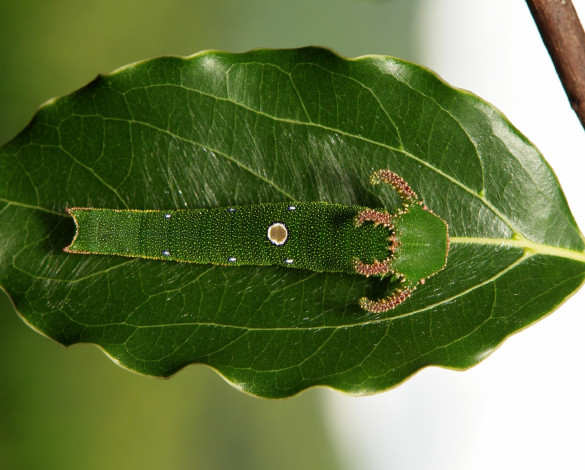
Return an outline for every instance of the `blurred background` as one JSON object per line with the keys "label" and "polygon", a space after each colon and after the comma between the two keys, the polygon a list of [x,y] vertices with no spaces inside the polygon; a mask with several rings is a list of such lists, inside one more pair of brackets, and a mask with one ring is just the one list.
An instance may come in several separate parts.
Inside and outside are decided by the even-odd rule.
{"label": "blurred background", "polygon": [[[311,389],[289,400],[269,401],[246,396],[227,385],[217,374],[203,366],[189,366],[170,380],[151,379],[122,370],[92,345],[77,345],[67,349],[30,330],[17,316],[7,296],[0,291],[0,469],[90,469],[115,468],[170,469],[289,469],[400,469],[585,468],[585,374],[581,362],[585,356],[585,291],[581,291],[551,316],[510,339],[482,363],[464,374],[430,367],[396,389],[370,397],[347,397],[328,389]],[[172,0],[158,1],[0,0],[0,145],[7,141],[26,125],[42,102],[81,87],[99,73],[106,73],[125,64],[163,54],[188,55],[207,48],[238,52],[254,48],[323,45],[349,57],[372,53],[393,55],[426,65],[453,85],[471,90],[497,106],[541,150],[557,174],[580,228],[585,230],[585,207],[582,181],[585,174],[585,133],[571,110],[523,0],[295,0]],[[575,5],[585,19],[585,0],[576,0]]]}

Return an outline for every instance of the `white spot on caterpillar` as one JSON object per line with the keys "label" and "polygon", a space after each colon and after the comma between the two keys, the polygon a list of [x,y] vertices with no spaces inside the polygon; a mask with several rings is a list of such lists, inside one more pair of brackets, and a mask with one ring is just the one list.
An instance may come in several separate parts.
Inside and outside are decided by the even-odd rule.
{"label": "white spot on caterpillar", "polygon": [[168,250],[163,250],[162,252],[162,256],[166,257],[170,256],[170,251]]}
{"label": "white spot on caterpillar", "polygon": [[233,262],[232,263],[237,261],[237,258],[232,256],[233,257],[229,257],[228,260],[229,262]]}
{"label": "white spot on caterpillar", "polygon": [[165,218],[163,219],[171,219],[172,215],[171,217],[171,214],[167,213],[165,213],[163,217]]}
{"label": "white spot on caterpillar", "polygon": [[267,232],[267,236],[271,243],[278,246],[283,245],[287,241],[288,237],[288,230],[284,223],[276,222],[269,226]]}
{"label": "white spot on caterpillar", "polygon": [[290,205],[289,207],[288,205],[288,210],[291,211],[297,210],[295,209],[298,208],[294,205]]}
{"label": "white spot on caterpillar", "polygon": [[231,213],[235,213],[236,211],[236,209],[234,208],[228,208],[227,211]]}
{"label": "white spot on caterpillar", "polygon": [[288,258],[283,261],[287,264],[291,264],[295,261],[292,259]]}

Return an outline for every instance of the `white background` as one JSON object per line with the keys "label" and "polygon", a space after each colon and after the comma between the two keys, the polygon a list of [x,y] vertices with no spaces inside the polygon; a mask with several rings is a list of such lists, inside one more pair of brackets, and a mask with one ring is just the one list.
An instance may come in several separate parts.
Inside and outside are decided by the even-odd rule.
{"label": "white background", "polygon": [[[370,397],[354,398],[332,392],[327,394],[328,415],[333,435],[340,442],[348,468],[389,469],[585,469],[585,290],[581,290],[551,315],[509,339],[481,364],[464,373],[428,367],[394,390]],[[452,85],[470,90],[496,106],[539,148],[556,173],[581,230],[585,230],[585,133],[570,106],[524,0],[428,0],[421,11],[418,27],[426,55],[422,63],[435,71]],[[585,19],[585,0],[576,0],[573,4]]]}

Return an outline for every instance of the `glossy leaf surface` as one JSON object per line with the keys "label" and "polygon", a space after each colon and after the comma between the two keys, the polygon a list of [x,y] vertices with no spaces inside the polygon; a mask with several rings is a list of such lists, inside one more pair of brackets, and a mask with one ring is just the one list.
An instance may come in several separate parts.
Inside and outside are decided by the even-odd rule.
{"label": "glossy leaf surface", "polygon": [[[426,69],[395,59],[375,55],[349,61],[321,48],[256,52],[237,55],[210,51],[187,58],[160,58],[127,67],[99,79],[71,95],[48,102],[20,135],[0,149],[0,286],[6,290],[26,322],[61,343],[90,342],[98,344],[121,365],[146,374],[166,376],[191,363],[208,363],[241,389],[264,397],[284,397],[314,385],[326,385],[351,393],[369,393],[390,388],[428,364],[462,369],[477,363],[508,336],[551,312],[581,285],[585,277],[585,244],[555,177],[537,150],[495,109],[469,93],[451,88]],[[385,167],[401,175],[436,214],[448,221],[452,244],[446,268],[417,289],[412,298],[394,310],[376,317],[361,310],[356,302],[361,296],[376,297],[387,291],[389,282],[341,274],[324,274],[273,267],[225,267],[63,253],[75,233],[72,219],[64,213],[67,207],[169,209],[242,205],[262,202],[315,201],[393,208],[400,204],[391,190],[368,184],[371,171]]]}

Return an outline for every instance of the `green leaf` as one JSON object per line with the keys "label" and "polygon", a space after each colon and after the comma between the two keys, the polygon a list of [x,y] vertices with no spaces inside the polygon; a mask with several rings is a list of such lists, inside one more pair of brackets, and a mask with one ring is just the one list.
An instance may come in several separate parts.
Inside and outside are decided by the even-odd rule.
{"label": "green leaf", "polygon": [[[464,369],[480,361],[510,335],[548,314],[579,288],[585,278],[585,244],[554,175],[537,150],[494,108],[467,92],[451,88],[426,69],[394,58],[374,56],[348,60],[320,48],[240,53],[204,52],[188,58],[166,57],[139,63],[99,78],[74,94],[52,101],[41,108],[29,126],[0,150],[0,282],[13,300],[19,313],[31,326],[62,343],[95,342],[121,365],[146,374],[166,376],[191,363],[208,363],[241,390],[265,397],[285,397],[312,385],[326,385],[351,393],[369,393],[388,389],[429,364]],[[369,185],[369,173],[383,167],[397,172],[450,227],[451,249],[446,268],[417,289],[411,299],[386,314],[375,316],[360,310],[357,301],[361,296],[381,296],[390,281],[271,267],[224,267],[63,253],[72,238],[75,225],[64,209],[75,206],[146,209],[213,207],[263,202],[318,201],[391,208],[398,207],[394,193]]]}

